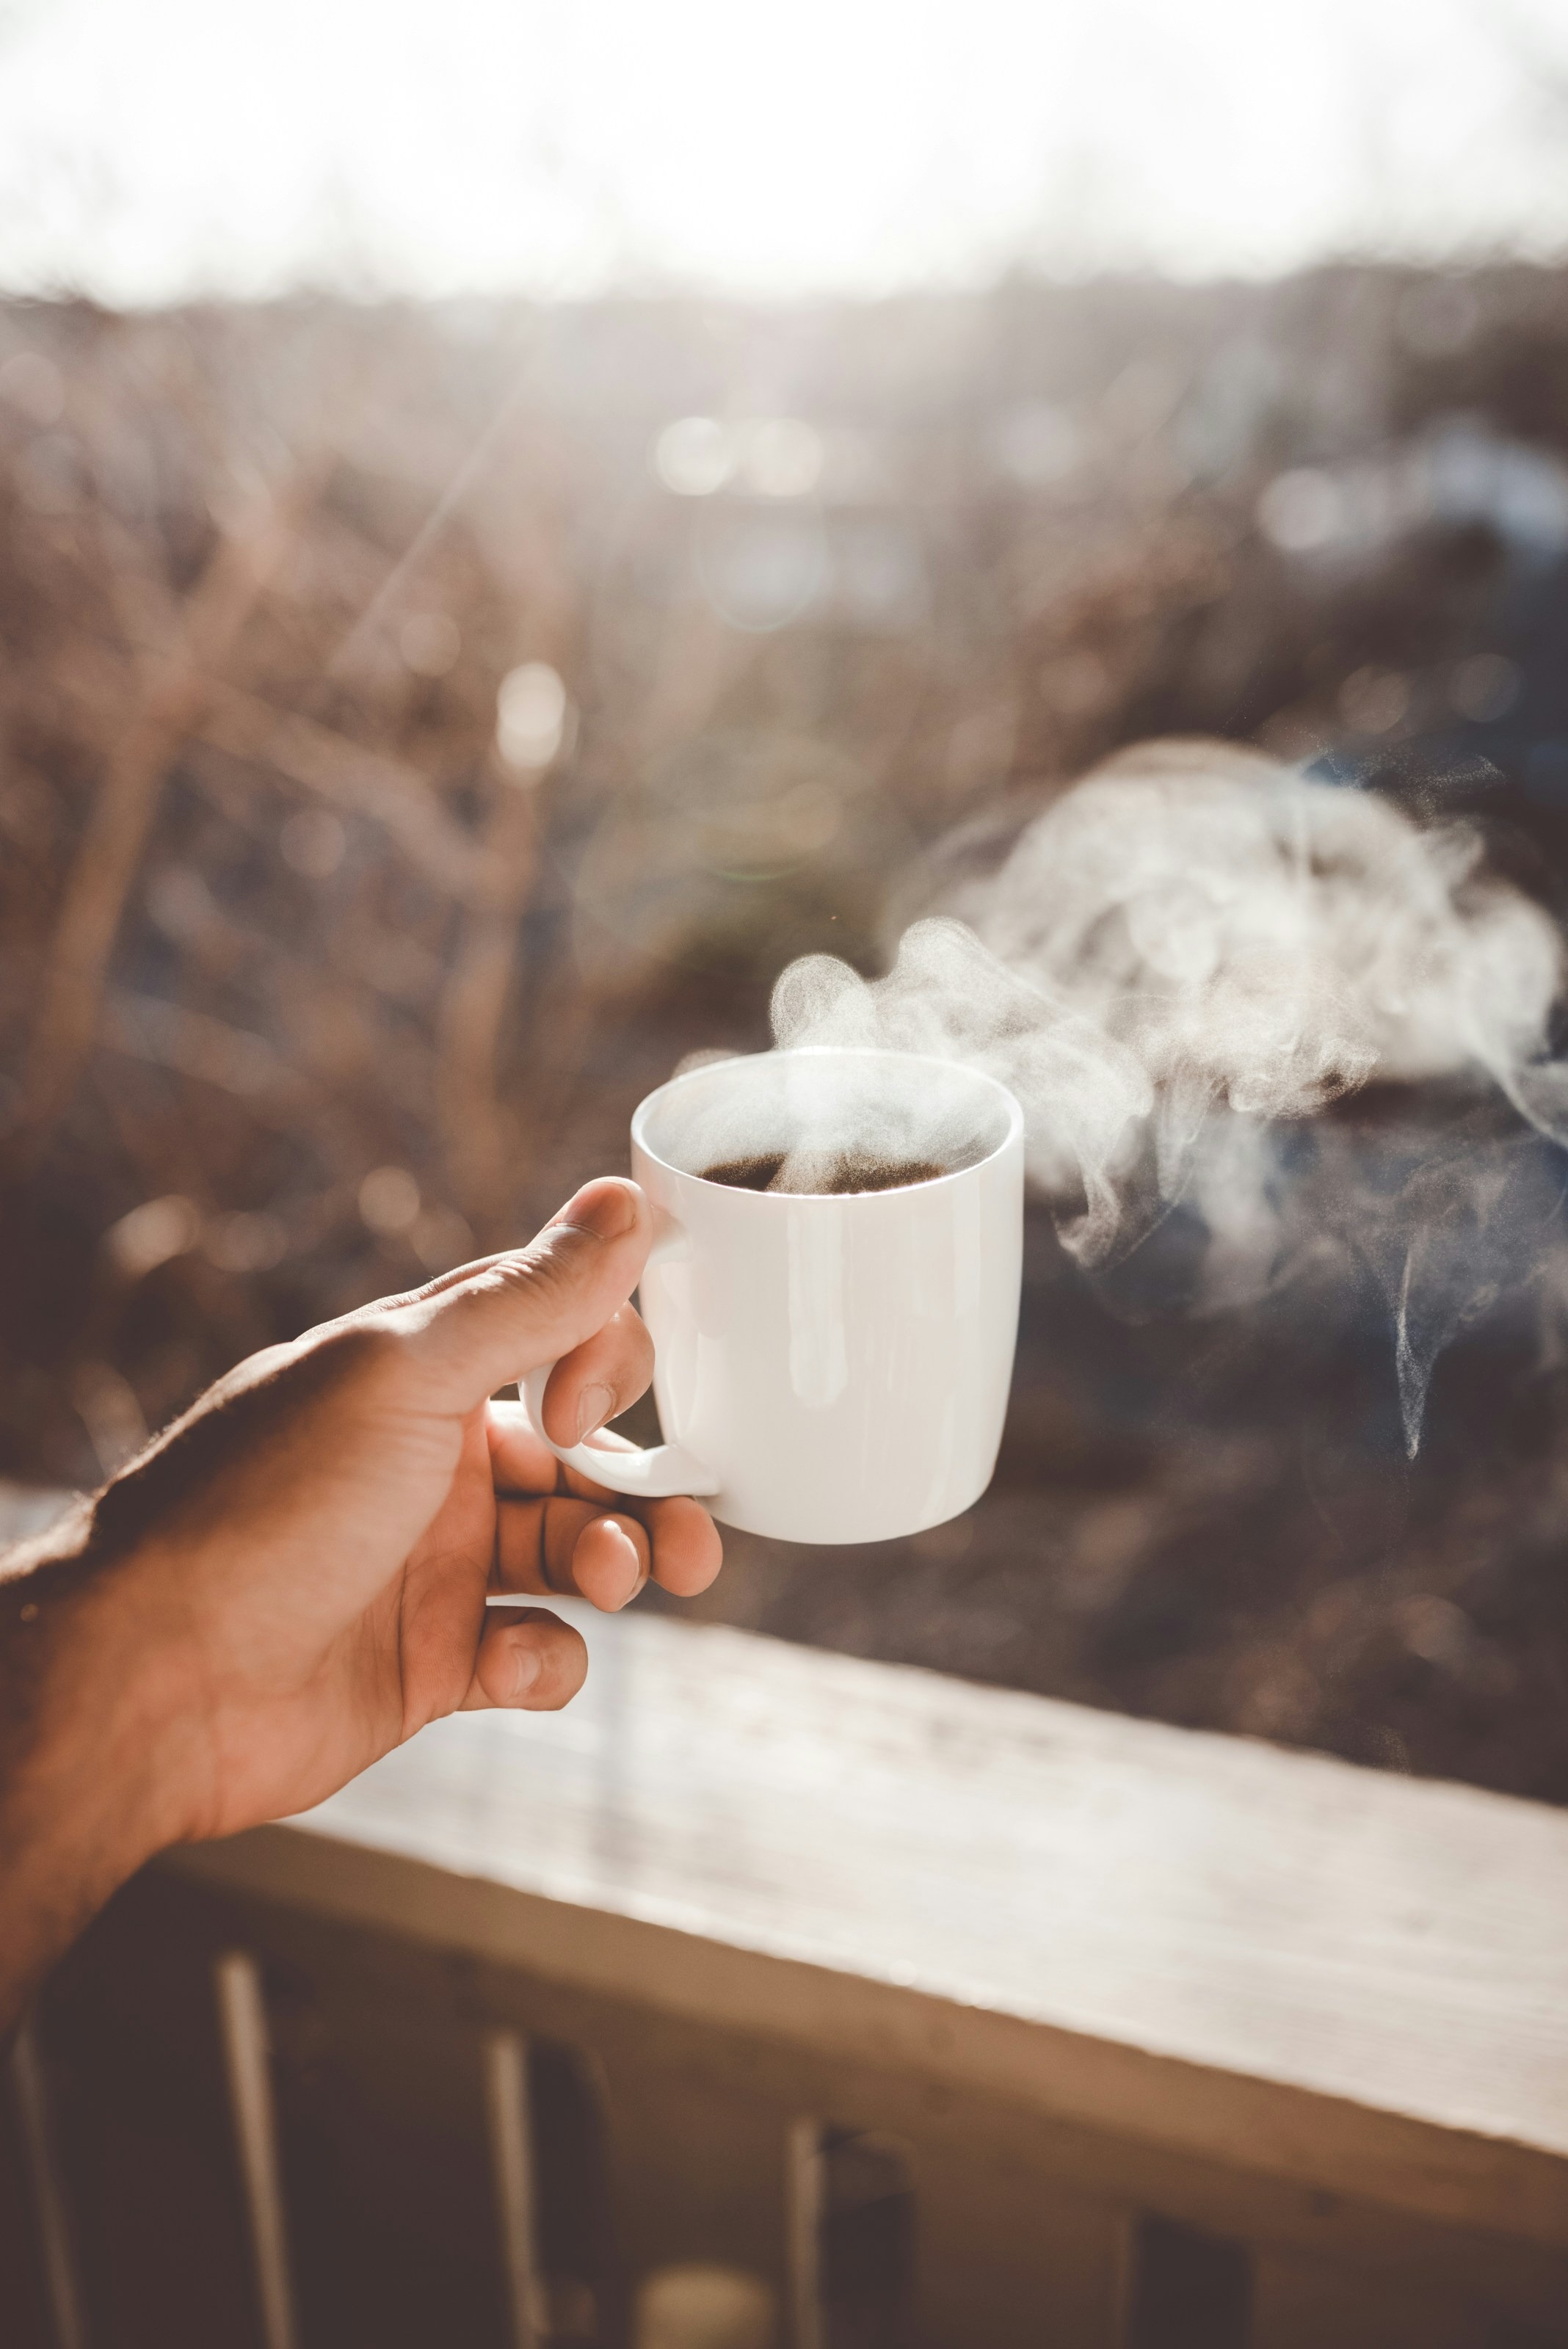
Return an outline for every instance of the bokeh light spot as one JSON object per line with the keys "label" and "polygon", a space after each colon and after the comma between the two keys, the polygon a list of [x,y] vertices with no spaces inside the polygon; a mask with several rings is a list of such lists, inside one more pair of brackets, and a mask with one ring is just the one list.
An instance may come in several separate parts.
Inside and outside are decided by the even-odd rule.
{"label": "bokeh light spot", "polygon": [[1389,733],[1401,723],[1409,712],[1412,696],[1408,678],[1398,673],[1364,666],[1346,678],[1338,694],[1338,708],[1346,723],[1357,733],[1379,735]]}
{"label": "bokeh light spot", "polygon": [[200,1216],[192,1201],[181,1195],[167,1195],[145,1201],[119,1219],[104,1236],[103,1247],[113,1266],[127,1278],[137,1279],[193,1247],[200,1228]]}
{"label": "bokeh light spot", "polygon": [[358,1201],[360,1216],[368,1229],[380,1237],[393,1237],[408,1232],[420,1216],[421,1201],[418,1182],[406,1168],[386,1164],[369,1173],[360,1184]]}
{"label": "bokeh light spot", "polygon": [[502,761],[515,772],[527,774],[548,767],[559,752],[566,736],[569,708],[566,688],[558,673],[545,662],[531,661],[514,668],[504,678],[498,690],[496,743]]}
{"label": "bokeh light spot", "polygon": [[734,454],[728,431],[716,419],[693,415],[672,422],[660,432],[654,446],[654,470],[664,485],[677,495],[707,497],[722,488],[734,469]]}
{"label": "bokeh light spot", "polygon": [[1478,723],[1492,722],[1507,715],[1516,705],[1523,680],[1518,664],[1504,656],[1482,651],[1459,663],[1449,682],[1449,696],[1451,706],[1459,714]]}
{"label": "bokeh light spot", "polygon": [[1343,535],[1346,523],[1344,492],[1328,474],[1314,469],[1302,468],[1283,472],[1268,484],[1258,500],[1257,517],[1264,535],[1284,553],[1315,552]]}

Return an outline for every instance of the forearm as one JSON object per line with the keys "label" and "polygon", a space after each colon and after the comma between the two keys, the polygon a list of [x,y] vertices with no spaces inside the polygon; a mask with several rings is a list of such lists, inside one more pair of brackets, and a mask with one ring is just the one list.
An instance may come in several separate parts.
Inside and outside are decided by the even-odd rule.
{"label": "forearm", "polygon": [[97,1909],[161,1842],[156,1763],[142,1671],[119,1618],[113,1566],[94,1555],[91,1507],[84,1506],[53,1532],[0,1560],[0,2035],[9,2030],[47,1971]]}

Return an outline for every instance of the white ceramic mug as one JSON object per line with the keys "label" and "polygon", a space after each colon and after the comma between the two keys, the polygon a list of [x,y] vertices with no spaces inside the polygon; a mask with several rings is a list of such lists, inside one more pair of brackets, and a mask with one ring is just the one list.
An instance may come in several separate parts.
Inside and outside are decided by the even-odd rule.
{"label": "white ceramic mug", "polygon": [[[639,1496],[701,1494],[721,1521],[742,1530],[809,1544],[866,1542],[909,1535],[961,1514],[986,1489],[1000,1444],[1014,1353],[1021,1284],[1023,1122],[1016,1101],[997,1081],[951,1061],[889,1051],[827,1049],[759,1055],[710,1063],[677,1078],[644,1101],[632,1120],[632,1171],[654,1206],[655,1239],[640,1282],[640,1309],[655,1344],[654,1390],[666,1444],[641,1452],[550,1445],[559,1458],[612,1490]],[[704,1168],[744,1154],[771,1155],[801,1147],[861,1147],[900,1163],[932,1161],[954,1171],[895,1188],[837,1195],[742,1189],[702,1179]],[[551,1364],[526,1379],[523,1391],[537,1429]]]}

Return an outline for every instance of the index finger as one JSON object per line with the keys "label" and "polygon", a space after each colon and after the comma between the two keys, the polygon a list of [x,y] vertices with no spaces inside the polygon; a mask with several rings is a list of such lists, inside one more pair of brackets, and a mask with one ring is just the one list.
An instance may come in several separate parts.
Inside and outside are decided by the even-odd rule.
{"label": "index finger", "polygon": [[652,1226],[640,1187],[628,1178],[602,1177],[584,1185],[528,1247],[460,1270],[455,1278],[429,1285],[378,1317],[404,1340],[400,1359],[424,1406],[467,1415],[489,1393],[540,1366],[568,1355],[604,1329],[633,1294],[647,1253]]}
{"label": "index finger", "polygon": [[[563,1463],[534,1428],[524,1403],[493,1399],[487,1405],[486,1421],[493,1484],[497,1493],[531,1495],[553,1494],[614,1502],[618,1513],[625,1500]],[[607,1428],[596,1432],[593,1442],[610,1450],[631,1451],[638,1447]]]}

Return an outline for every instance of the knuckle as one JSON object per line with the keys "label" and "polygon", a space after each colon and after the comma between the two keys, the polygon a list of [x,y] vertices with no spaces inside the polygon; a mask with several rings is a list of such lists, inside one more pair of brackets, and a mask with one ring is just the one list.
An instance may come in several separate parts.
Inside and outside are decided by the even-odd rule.
{"label": "knuckle", "polygon": [[407,1353],[407,1339],[389,1319],[341,1324],[322,1333],[310,1344],[302,1362],[324,1386],[337,1391],[379,1386],[400,1373]]}
{"label": "knuckle", "polygon": [[563,1596],[575,1592],[574,1559],[577,1541],[596,1514],[592,1504],[571,1497],[558,1496],[546,1501],[540,1554],[540,1572],[547,1588]]}
{"label": "knuckle", "polygon": [[604,1245],[594,1233],[576,1226],[552,1226],[518,1256],[506,1260],[504,1269],[525,1290],[550,1293],[573,1287],[590,1271],[602,1256]]}
{"label": "knuckle", "polygon": [[536,1241],[527,1252],[520,1252],[496,1260],[465,1284],[462,1298],[452,1300],[457,1310],[471,1309],[488,1301],[503,1300],[542,1317],[555,1311],[581,1274],[581,1262],[566,1260],[570,1256]]}

